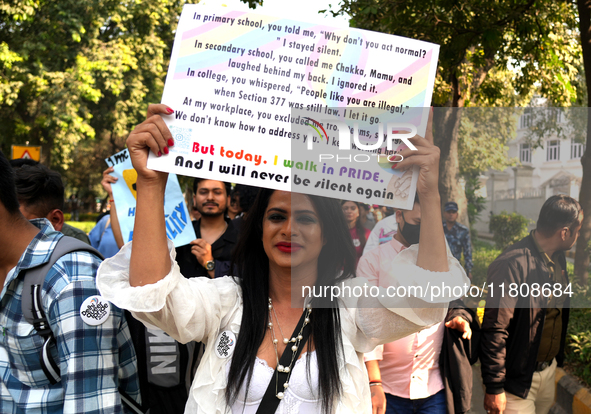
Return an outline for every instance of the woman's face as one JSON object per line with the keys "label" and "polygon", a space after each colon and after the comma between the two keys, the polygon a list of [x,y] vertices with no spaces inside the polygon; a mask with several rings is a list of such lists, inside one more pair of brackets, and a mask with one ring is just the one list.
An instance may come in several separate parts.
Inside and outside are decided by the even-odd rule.
{"label": "woman's face", "polygon": [[343,204],[342,203],[342,208],[345,218],[348,223],[355,222],[359,216],[359,210],[357,204],[351,201],[348,201]]}
{"label": "woman's face", "polygon": [[282,268],[295,268],[302,265],[309,264],[316,266],[318,258],[324,244],[320,219],[314,206],[307,196],[300,194],[279,191],[275,191],[271,196],[263,220],[263,247],[269,259],[270,267],[276,266]]}

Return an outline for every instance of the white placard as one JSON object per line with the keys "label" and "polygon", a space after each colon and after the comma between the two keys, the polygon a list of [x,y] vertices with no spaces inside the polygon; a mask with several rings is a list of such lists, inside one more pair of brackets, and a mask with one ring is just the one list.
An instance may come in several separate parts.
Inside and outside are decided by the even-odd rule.
{"label": "white placard", "polygon": [[[394,154],[404,148],[404,142],[391,140],[405,133],[424,134],[434,83],[439,46],[431,43],[357,29],[341,29],[252,13],[195,5],[185,5],[179,22],[162,100],[176,112],[164,117],[176,141],[169,154],[158,157],[150,155],[148,166],[156,170],[278,189],[411,209],[416,187],[417,171],[401,172],[392,169]],[[376,144],[377,135],[382,143],[372,150],[361,150],[358,146]],[[347,151],[344,138],[347,131],[351,149]]]}

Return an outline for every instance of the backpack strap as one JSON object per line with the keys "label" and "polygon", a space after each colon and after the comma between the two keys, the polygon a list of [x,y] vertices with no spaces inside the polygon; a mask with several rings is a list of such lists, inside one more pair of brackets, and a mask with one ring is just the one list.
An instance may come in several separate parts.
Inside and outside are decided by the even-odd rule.
{"label": "backpack strap", "polygon": [[[40,355],[40,363],[43,371],[52,385],[61,380],[60,368],[51,355],[50,347],[56,342],[42,305],[42,287],[48,272],[59,259],[68,253],[86,251],[104,260],[103,255],[93,247],[73,237],[63,236],[56,244],[48,262],[25,271],[21,305],[23,315],[26,321],[33,325],[38,334],[45,340]],[[133,414],[144,414],[141,406],[132,398],[125,393],[122,388],[118,388],[123,406],[124,404]]]}
{"label": "backpack strap", "polygon": [[[34,304],[40,294],[42,286],[49,271],[61,257],[72,252],[85,251],[93,254],[102,260],[105,260],[100,252],[88,244],[69,236],[63,236],[56,244],[48,262],[33,268],[27,269],[24,279],[24,284],[22,296],[22,312],[25,319],[30,324],[35,325],[35,319],[37,319],[35,309],[44,314],[42,306],[34,307]],[[39,295],[34,294],[34,286],[39,285]],[[40,328],[44,330],[45,326]]]}
{"label": "backpack strap", "polygon": [[48,272],[61,257],[72,252],[83,251],[88,251],[103,260],[103,255],[91,246],[73,237],[63,236],[56,244],[48,262],[39,266],[26,270],[25,272],[21,303],[22,313],[24,318],[28,323],[32,324],[39,335],[45,340],[41,351],[40,358],[41,367],[52,385],[59,382],[61,378],[59,367],[50,354],[50,346],[55,343],[55,340],[42,305],[42,287]]}

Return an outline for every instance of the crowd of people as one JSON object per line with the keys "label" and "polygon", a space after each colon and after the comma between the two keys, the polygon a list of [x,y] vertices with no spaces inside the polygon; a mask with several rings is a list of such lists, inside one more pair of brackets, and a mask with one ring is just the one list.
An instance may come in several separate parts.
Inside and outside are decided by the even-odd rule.
{"label": "crowd of people", "polygon": [[[3,333],[0,345],[0,412],[5,413],[185,413],[465,413],[472,405],[472,364],[480,358],[485,392],[484,407],[488,413],[547,413],[554,400],[554,372],[562,362],[569,306],[568,296],[558,294],[568,284],[564,251],[574,246],[584,215],[577,201],[567,196],[551,196],[542,207],[536,227],[526,238],[505,250],[489,267],[487,285],[551,283],[553,294],[532,296],[489,295],[482,324],[459,296],[450,295],[435,302],[416,295],[381,300],[391,286],[420,286],[432,281],[444,281],[451,286],[470,284],[472,263],[470,230],[458,222],[458,204],[453,201],[441,205],[438,189],[439,154],[428,127],[427,137],[413,140],[419,151],[405,151],[399,168],[419,167],[417,193],[411,211],[239,185],[197,177],[193,183],[193,199],[189,202],[196,238],[190,244],[175,248],[166,236],[163,205],[167,174],[147,169],[148,151],[159,154],[175,143],[162,118],[171,112],[165,105],[150,105],[147,120],[132,132],[126,144],[138,175],[136,219],[132,243],[123,244],[111,187],[117,180],[107,168],[101,181],[110,201],[110,213],[102,216],[88,236],[64,223],[64,187],[60,176],[40,163],[9,161],[0,152],[0,275],[3,285],[0,314]],[[303,296],[304,287],[357,287],[367,283],[382,294],[353,297]],[[53,255],[65,234],[93,246]],[[49,262],[44,280],[27,289],[26,274]],[[39,311],[33,325],[23,317],[31,296]]]}

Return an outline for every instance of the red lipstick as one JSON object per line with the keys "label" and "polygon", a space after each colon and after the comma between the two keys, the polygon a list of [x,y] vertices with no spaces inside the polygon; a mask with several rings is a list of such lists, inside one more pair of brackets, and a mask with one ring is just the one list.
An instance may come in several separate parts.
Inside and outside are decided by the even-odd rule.
{"label": "red lipstick", "polygon": [[297,251],[301,249],[303,247],[302,246],[296,243],[282,242],[276,244],[276,246],[280,251],[288,253],[292,253]]}

